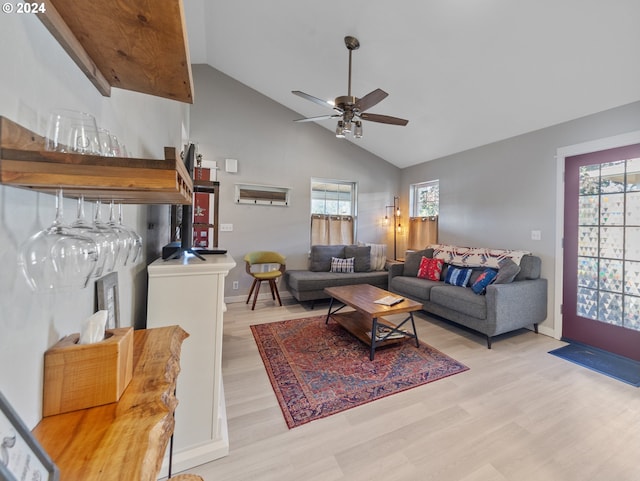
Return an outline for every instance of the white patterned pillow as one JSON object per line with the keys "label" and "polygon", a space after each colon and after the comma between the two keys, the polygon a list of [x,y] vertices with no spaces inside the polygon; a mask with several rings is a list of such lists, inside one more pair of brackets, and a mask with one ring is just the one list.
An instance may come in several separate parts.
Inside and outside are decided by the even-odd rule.
{"label": "white patterned pillow", "polygon": [[499,262],[506,258],[511,259],[515,264],[519,265],[521,260],[524,255],[530,255],[532,252],[521,250],[495,249],[463,247],[459,246],[434,244],[427,247],[434,249],[433,257],[444,260],[448,264],[465,267],[480,267],[499,268]]}
{"label": "white patterned pillow", "polygon": [[341,273],[354,273],[354,257],[348,258],[340,258],[332,257],[331,262],[331,267],[330,272]]}

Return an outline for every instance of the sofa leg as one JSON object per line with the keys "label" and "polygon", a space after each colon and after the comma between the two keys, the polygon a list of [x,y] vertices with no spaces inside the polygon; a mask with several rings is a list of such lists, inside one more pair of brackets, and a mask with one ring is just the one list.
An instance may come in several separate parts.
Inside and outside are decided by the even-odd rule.
{"label": "sofa leg", "polygon": [[311,310],[313,310],[315,306],[315,300],[312,300],[311,303]]}
{"label": "sofa leg", "polygon": [[491,337],[487,335],[487,348],[490,349],[491,349],[492,338]]}
{"label": "sofa leg", "polygon": [[536,323],[534,323],[534,331],[537,335],[538,333],[538,324]]}

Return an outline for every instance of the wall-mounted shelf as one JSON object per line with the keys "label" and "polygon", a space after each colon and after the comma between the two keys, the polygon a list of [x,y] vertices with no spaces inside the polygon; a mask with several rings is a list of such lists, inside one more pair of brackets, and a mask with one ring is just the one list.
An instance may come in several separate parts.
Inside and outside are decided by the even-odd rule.
{"label": "wall-mounted shelf", "polygon": [[66,197],[74,197],[84,195],[87,200],[113,201],[124,203],[147,204],[188,204],[192,203],[193,181],[174,147],[165,147],[165,158],[161,160],[132,158],[107,157],[44,151],[45,139],[8,119],[0,116],[0,183],[16,187],[32,189],[40,192],[53,193],[58,188],[62,188]]}
{"label": "wall-mounted shelf", "polygon": [[103,95],[110,96],[111,86],[193,104],[193,84],[182,0],[130,0],[126,1],[104,0],[97,2],[79,2],[75,0],[48,0],[46,4],[46,12],[37,13],[39,18],[74,61]]}

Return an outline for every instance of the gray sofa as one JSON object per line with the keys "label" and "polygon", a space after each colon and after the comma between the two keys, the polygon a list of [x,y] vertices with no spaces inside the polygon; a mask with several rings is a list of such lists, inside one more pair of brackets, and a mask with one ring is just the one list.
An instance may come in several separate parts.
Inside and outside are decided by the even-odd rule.
{"label": "gray sofa", "polygon": [[[437,281],[416,277],[422,256],[432,258],[434,254],[433,248],[407,254],[404,264],[394,264],[389,266],[389,291],[423,303],[424,310],[486,335],[488,349],[494,336],[526,327],[533,327],[537,334],[537,324],[545,320],[547,313],[547,280],[540,277],[541,267],[541,258],[531,255],[523,255],[519,263],[519,271],[511,283],[489,284],[483,294],[478,295],[469,287],[461,287]],[[487,267],[477,266],[472,268],[472,275],[469,286]],[[445,278],[446,270],[452,266],[445,263],[441,279]]]}
{"label": "gray sofa", "polygon": [[[389,276],[385,268],[380,269],[380,262],[371,256],[371,246],[343,245],[328,246],[324,245],[312,246],[309,261],[309,268],[305,270],[286,270],[285,275],[285,282],[288,290],[299,302],[320,300],[329,298],[323,288],[359,284],[368,284],[387,289]],[[354,272],[331,272],[331,262],[333,257],[341,259],[354,258]]]}

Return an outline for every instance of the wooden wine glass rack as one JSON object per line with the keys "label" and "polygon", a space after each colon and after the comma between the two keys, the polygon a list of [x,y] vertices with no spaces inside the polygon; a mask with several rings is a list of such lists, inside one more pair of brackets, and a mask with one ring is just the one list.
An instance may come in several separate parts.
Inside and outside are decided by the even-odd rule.
{"label": "wooden wine glass rack", "polygon": [[66,197],[77,197],[82,195],[88,200],[114,201],[121,203],[144,204],[192,204],[193,182],[182,160],[173,147],[164,147],[165,159],[153,159],[108,157],[49,151],[45,150],[45,138],[4,117],[0,117],[0,184],[29,189],[40,192],[53,193],[61,187]]}

